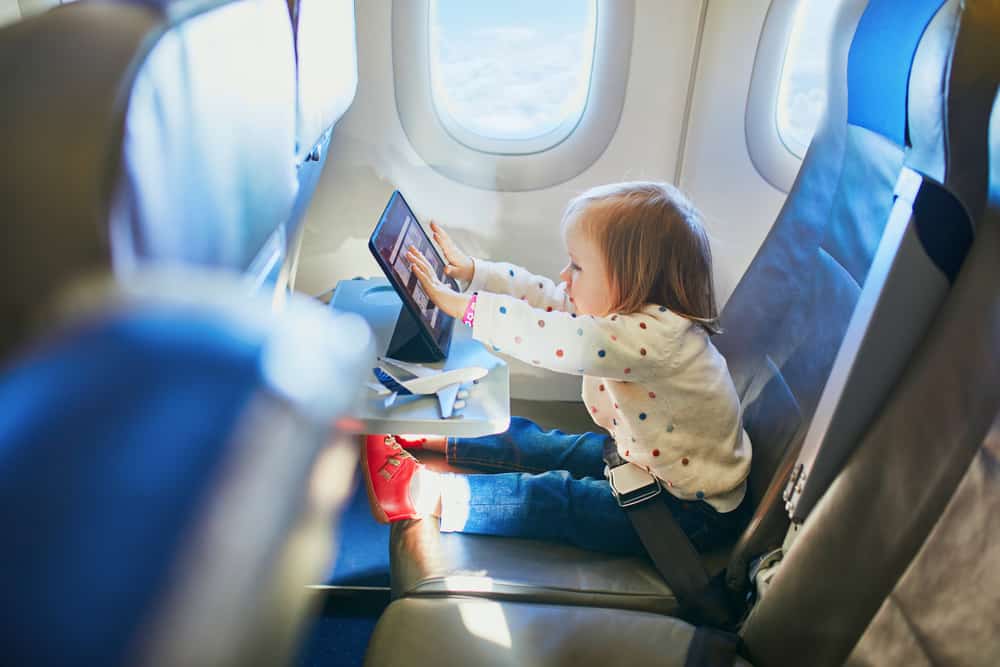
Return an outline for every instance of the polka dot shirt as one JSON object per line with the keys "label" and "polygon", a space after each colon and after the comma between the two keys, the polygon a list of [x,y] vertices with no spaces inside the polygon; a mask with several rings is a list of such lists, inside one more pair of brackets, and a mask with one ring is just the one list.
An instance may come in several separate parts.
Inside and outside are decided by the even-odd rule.
{"label": "polka dot shirt", "polygon": [[651,304],[636,313],[604,317],[576,316],[563,286],[510,264],[476,260],[474,279],[468,289],[478,291],[472,336],[499,352],[554,371],[583,375],[582,398],[593,420],[615,438],[621,456],[660,477],[669,492],[685,500],[704,499],[720,511],[731,511],[741,502],[752,455],[750,441],[743,429],[740,402],[725,362],[703,328],[659,305]]}

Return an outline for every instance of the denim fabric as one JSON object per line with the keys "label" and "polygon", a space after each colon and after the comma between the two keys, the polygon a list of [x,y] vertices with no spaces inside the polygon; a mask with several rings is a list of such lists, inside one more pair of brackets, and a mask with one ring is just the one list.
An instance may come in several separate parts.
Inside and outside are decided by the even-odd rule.
{"label": "denim fabric", "polygon": [[[492,474],[454,475],[446,482],[442,500],[442,530],[559,541],[590,550],[626,555],[641,555],[645,552],[625,512],[617,504],[603,475],[603,449],[609,435],[596,433],[573,435],[556,430],[544,431],[529,419],[513,417],[508,432],[477,438],[452,438],[448,440],[447,457],[449,463],[496,472]],[[746,501],[736,510],[722,515],[704,501],[682,501],[664,491],[661,496],[681,527],[700,551],[729,543],[744,526],[748,517]]]}

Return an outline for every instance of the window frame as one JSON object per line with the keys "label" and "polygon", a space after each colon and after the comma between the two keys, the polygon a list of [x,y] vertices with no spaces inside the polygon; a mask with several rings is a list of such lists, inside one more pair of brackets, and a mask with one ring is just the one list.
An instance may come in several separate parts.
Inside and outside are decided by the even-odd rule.
{"label": "window frame", "polygon": [[441,118],[434,102],[430,70],[430,0],[392,0],[392,61],[397,112],[404,131],[414,149],[429,166],[450,179],[470,186],[499,191],[523,191],[545,188],[567,181],[589,168],[606,149],[617,129],[624,104],[631,56],[635,7],[635,0],[596,0],[596,21],[594,51],[588,94],[580,118],[567,121],[540,137],[507,140],[484,137]]}
{"label": "window frame", "polygon": [[759,40],[752,73],[745,115],[745,131],[747,147],[754,167],[765,180],[777,189],[787,193],[793,184],[802,160],[788,149],[781,137],[777,123],[778,96],[796,11],[801,0],[772,0],[766,15]]}

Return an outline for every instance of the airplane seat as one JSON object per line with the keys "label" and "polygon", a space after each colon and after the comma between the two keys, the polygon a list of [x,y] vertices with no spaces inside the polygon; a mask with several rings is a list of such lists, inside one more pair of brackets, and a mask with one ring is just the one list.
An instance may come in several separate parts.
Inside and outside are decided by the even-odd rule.
{"label": "airplane seat", "polygon": [[5,358],[0,376],[0,522],[6,541],[0,553],[0,583],[5,591],[0,651],[6,664],[67,665],[213,665],[284,664],[294,656],[298,626],[312,600],[306,588],[328,564],[333,520],[347,499],[357,459],[356,444],[333,425],[356,406],[358,389],[375,356],[368,325],[354,315],[339,315],[305,297],[293,297],[280,317],[271,313],[265,296],[246,297],[243,279],[218,272],[137,271],[126,285],[86,281],[62,296],[58,323],[15,358]]}
{"label": "airplane seat", "polygon": [[[748,491],[755,507],[767,499],[735,551],[727,549],[707,555],[709,569],[721,572],[729,560],[734,586],[743,587],[748,560],[780,542],[787,524],[779,504],[787,471],[779,465],[786,451],[793,452],[807,431],[893,205],[893,192],[907,152],[903,138],[893,139],[854,121],[848,107],[848,60],[853,57],[856,66],[902,95],[892,107],[876,88],[852,92],[856,114],[870,109],[893,108],[893,127],[905,126],[908,75],[915,48],[943,0],[923,1],[919,10],[907,11],[908,19],[886,27],[883,40],[854,42],[855,30],[868,2],[852,0],[841,6],[832,54],[828,108],[785,205],[764,243],[722,313],[723,334],[715,341],[725,356],[744,405],[745,424],[755,450]],[[456,582],[464,583],[474,595],[481,586],[536,600],[575,601],[583,596],[595,602],[675,614],[677,599],[645,558],[624,559],[586,553],[568,546],[458,534],[439,534],[431,521],[393,524],[391,545],[393,588],[395,595],[458,593]],[[937,40],[951,34],[949,25],[940,22],[922,39]],[[535,563],[528,573],[515,565],[526,560]],[[483,577],[460,577],[469,571],[484,572]],[[938,79],[947,65],[938,62]],[[915,105],[925,104],[922,98],[910,100]],[[859,77],[858,87],[869,82]],[[580,567],[565,568],[568,561]]]}
{"label": "airplane seat", "polygon": [[0,187],[0,209],[9,221],[8,246],[16,250],[5,264],[2,308],[11,325],[4,329],[0,350],[23,337],[37,306],[82,274],[113,269],[123,280],[142,262],[182,263],[246,271],[291,213],[298,186],[295,165],[295,59],[288,9],[282,0],[117,0],[110,2],[75,2],[0,29],[0,75],[8,102],[0,107],[0,158],[5,178]]}
{"label": "airplane seat", "polygon": [[[992,118],[989,124],[989,188],[971,249],[932,324],[893,391],[832,484],[789,545],[742,629],[746,654],[756,665],[800,665],[806,655],[811,665],[947,664],[975,666],[1000,661],[1000,638],[995,631],[996,611],[1000,606],[1000,477],[1000,295],[1000,100],[996,63],[982,57],[1000,38],[1000,8],[996,4],[967,2],[958,28],[963,31],[985,28],[967,49],[955,49],[955,59],[974,63],[975,79],[993,90]],[[981,136],[980,129],[959,124],[948,131]]]}
{"label": "airplane seat", "polygon": [[287,0],[294,31],[297,69],[297,89],[296,158],[299,186],[297,198],[288,225],[288,236],[296,254],[299,227],[310,202],[325,164],[334,126],[353,102],[358,84],[357,53],[354,0]]}
{"label": "airplane seat", "polygon": [[[979,21],[978,10],[956,0],[922,0],[907,7],[908,21],[901,21],[894,0],[870,0],[859,19],[850,9],[858,26],[847,55],[846,86],[832,85],[826,121],[819,128],[779,218],[722,313],[727,335],[718,338],[744,404],[746,425],[755,449],[749,486],[758,511],[736,547],[727,568],[733,583],[745,581],[751,559],[781,545],[791,513],[799,523],[829,485],[898,376],[954,280],[985,207],[988,188],[987,132],[999,66],[987,66],[969,53],[985,46],[998,29],[996,18]],[[826,155],[842,159],[832,173]]]}
{"label": "airplane seat", "polygon": [[[995,664],[1000,656],[1000,636],[995,631],[996,610],[1000,604],[1000,477],[1000,273],[1000,97],[995,97],[989,131],[989,189],[975,240],[943,304],[903,374],[836,481],[815,508],[741,628],[742,649],[735,659],[699,652],[699,630],[680,619],[636,611],[589,606],[527,603],[497,590],[488,598],[466,596],[407,596],[393,601],[375,629],[365,664],[603,665],[620,663],[625,654],[630,664],[690,665],[703,664],[776,666],[977,665]],[[1000,13],[984,4],[967,3],[963,25],[1000,27]],[[996,91],[998,78],[988,74],[979,80]],[[966,54],[981,52],[982,43]]]}

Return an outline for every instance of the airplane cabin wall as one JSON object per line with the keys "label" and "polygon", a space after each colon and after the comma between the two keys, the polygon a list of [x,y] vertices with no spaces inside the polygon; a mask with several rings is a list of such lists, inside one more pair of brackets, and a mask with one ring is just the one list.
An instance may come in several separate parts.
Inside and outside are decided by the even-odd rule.
{"label": "airplane cabin wall", "polygon": [[763,241],[787,195],[769,184],[752,164],[745,133],[745,117],[756,50],[771,0],[712,0],[708,6],[691,109],[687,138],[678,185],[702,211],[712,244],[716,288],[721,308],[728,298]]}
{"label": "airplane cabin wall", "polygon": [[[357,1],[359,87],[354,104],[334,129],[328,162],[305,220],[294,288],[310,294],[323,294],[343,278],[382,275],[367,249],[367,239],[393,188],[401,190],[422,223],[437,219],[471,255],[516,263],[554,279],[566,261],[559,230],[560,213],[569,199],[592,185],[630,179],[653,179],[677,182],[705,212],[716,258],[719,295],[723,302],[751,259],[785,197],[765,183],[750,164],[743,133],[743,113],[756,45],[768,0],[714,0],[706,6],[702,0],[673,1],[637,0],[628,88],[618,129],[604,153],[584,172],[562,184],[534,191],[502,192],[480,189],[452,181],[429,166],[411,146],[397,116],[393,80],[390,0]],[[579,400],[579,378],[542,371],[512,360],[512,397],[533,399]],[[696,53],[701,22],[707,21],[699,59]],[[685,144],[685,118],[692,89],[690,120]],[[692,70],[697,62],[696,81],[692,88]]]}

